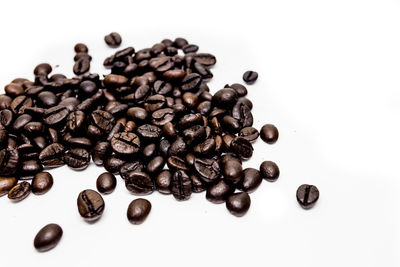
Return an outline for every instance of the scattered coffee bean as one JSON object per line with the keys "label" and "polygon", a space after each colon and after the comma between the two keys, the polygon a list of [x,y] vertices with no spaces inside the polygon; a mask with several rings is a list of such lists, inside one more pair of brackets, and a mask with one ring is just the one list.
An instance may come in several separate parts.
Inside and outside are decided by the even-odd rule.
{"label": "scattered coffee bean", "polygon": [[80,214],[85,220],[90,222],[98,220],[101,216],[104,210],[105,206],[104,200],[103,199],[100,194],[93,190],[89,189],[82,191],[79,195],[77,200],[78,210]]}
{"label": "scattered coffee bean", "polygon": [[280,172],[280,171],[278,167],[275,162],[269,161],[264,161],[260,166],[260,171],[262,178],[272,182],[275,181],[279,178]]}
{"label": "scattered coffee bean", "polygon": [[239,182],[238,187],[241,190],[248,193],[254,192],[262,182],[262,178],[260,173],[257,169],[251,168],[245,168],[243,172],[243,179]]}
{"label": "scattered coffee bean", "polygon": [[302,208],[306,209],[310,209],[315,205],[319,198],[319,191],[317,187],[313,185],[303,184],[297,189],[296,196],[298,202]]}
{"label": "scattered coffee bean", "polygon": [[8,194],[8,198],[13,201],[20,201],[24,199],[30,194],[31,190],[31,185],[27,182],[20,182],[9,190]]}
{"label": "scattered coffee bean", "polygon": [[139,198],[134,200],[129,204],[127,212],[127,217],[129,221],[133,224],[137,225],[143,223],[144,221],[148,216],[150,212],[152,207],[151,203],[147,200],[145,199]]}
{"label": "scattered coffee bean", "polygon": [[226,202],[226,206],[230,213],[238,217],[241,217],[246,214],[248,210],[250,207],[251,202],[250,197],[247,192],[241,192],[239,193],[235,193],[229,196]]}
{"label": "scattered coffee bean", "polygon": [[121,45],[122,40],[121,36],[117,33],[115,32],[111,32],[111,33],[105,36],[104,39],[108,46],[113,47],[117,47]]}
{"label": "scattered coffee bean", "polygon": [[61,227],[57,224],[48,224],[39,231],[35,237],[34,242],[34,247],[40,252],[44,252],[52,249],[57,245],[61,238],[63,234],[63,231]]}
{"label": "scattered coffee bean", "polygon": [[253,71],[246,71],[243,75],[243,80],[248,84],[253,84],[258,78],[258,73]]}
{"label": "scattered coffee bean", "polygon": [[51,174],[47,172],[40,172],[36,174],[35,175],[32,181],[32,193],[39,195],[44,194],[50,190],[53,185],[53,178]]}
{"label": "scattered coffee bean", "polygon": [[273,144],[278,140],[279,134],[278,130],[274,125],[270,124],[266,124],[261,128],[260,133],[261,139],[265,142],[269,144]]}
{"label": "scattered coffee bean", "polygon": [[103,194],[109,194],[113,192],[116,187],[117,181],[115,177],[112,173],[106,172],[105,172],[98,176],[96,183],[96,187],[99,192]]}

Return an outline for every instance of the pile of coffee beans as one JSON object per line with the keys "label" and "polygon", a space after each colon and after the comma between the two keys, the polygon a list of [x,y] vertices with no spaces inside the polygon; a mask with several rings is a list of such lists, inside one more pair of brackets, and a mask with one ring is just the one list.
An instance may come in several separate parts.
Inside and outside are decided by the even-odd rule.
{"label": "pile of coffee beans", "polygon": [[[96,185],[98,192],[109,195],[115,189],[117,181],[115,175],[119,174],[128,190],[133,194],[142,196],[158,191],[163,194],[171,194],[179,201],[189,200],[192,193],[206,192],[206,199],[214,203],[225,203],[228,210],[235,216],[243,216],[249,209],[251,202],[249,193],[254,192],[264,179],[274,182],[279,176],[279,168],[274,162],[268,161],[262,163],[259,169],[249,168],[243,170],[242,161],[251,158],[253,154],[253,144],[259,136],[268,144],[276,143],[279,135],[277,128],[270,124],[263,126],[260,132],[253,126],[252,103],[247,97],[247,88],[239,83],[228,84],[213,95],[206,84],[213,76],[211,69],[216,63],[216,57],[209,53],[198,52],[199,47],[183,38],[165,39],[149,48],[137,50],[131,46],[118,51],[104,60],[104,66],[112,71],[104,76],[89,72],[91,59],[88,47],[83,43],[76,44],[73,71],[77,76],[69,78],[62,74],[52,73],[52,67],[46,63],[38,64],[34,70],[34,79],[17,78],[5,86],[5,94],[0,97],[0,195],[7,194],[11,200],[19,201],[27,197],[31,191],[35,194],[44,194],[53,186],[52,175],[42,170],[66,165],[75,170],[83,170],[93,161],[96,165],[104,167],[107,171],[98,177]],[[106,205],[100,193],[88,188],[79,194],[77,202],[79,213],[87,221],[99,220]],[[41,251],[49,249],[61,238],[62,230],[53,224],[42,229],[35,240],[35,246]],[[142,223],[151,210],[151,203],[143,199],[136,199],[128,206],[127,219],[134,224]],[[302,206],[308,208],[317,201],[315,187],[306,187],[297,192],[297,197]],[[121,43],[121,36],[114,32],[104,37],[107,46],[118,47]],[[254,83],[259,76],[255,71],[248,71],[242,76],[247,84]]]}

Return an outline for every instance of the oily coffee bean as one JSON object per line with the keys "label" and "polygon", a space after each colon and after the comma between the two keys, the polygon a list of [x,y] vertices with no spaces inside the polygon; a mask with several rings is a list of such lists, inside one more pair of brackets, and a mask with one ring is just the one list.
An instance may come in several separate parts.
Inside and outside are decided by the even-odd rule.
{"label": "oily coffee bean", "polygon": [[24,161],[20,164],[19,175],[21,176],[20,179],[23,180],[32,179],[34,175],[42,170],[42,165],[36,160],[26,160],[28,161]]}
{"label": "oily coffee bean", "polygon": [[251,142],[254,142],[259,137],[259,133],[257,129],[253,127],[245,127],[240,130],[239,135],[240,136],[247,140]]}
{"label": "oily coffee bean", "polygon": [[254,71],[246,71],[243,75],[243,80],[248,84],[253,84],[258,78],[258,73]]}
{"label": "oily coffee bean", "polygon": [[[7,127],[11,125],[13,118],[13,114],[11,110],[7,109],[4,109],[0,111],[0,122],[3,126]],[[29,115],[27,114],[22,114],[25,115]]]}
{"label": "oily coffee bean", "polygon": [[69,111],[66,107],[62,106],[55,106],[46,110],[44,114],[43,119],[44,123],[50,126],[56,126],[60,124],[64,121],[65,121],[69,113]]}
{"label": "oily coffee bean", "polygon": [[96,187],[99,192],[103,194],[109,194],[113,192],[116,187],[117,181],[115,177],[112,173],[106,172],[105,172],[98,176],[98,177],[96,181]]}
{"label": "oily coffee bean", "polygon": [[250,207],[251,202],[250,197],[247,192],[241,192],[239,193],[235,193],[229,196],[226,202],[226,206],[230,213],[238,217],[241,217],[245,215]]}
{"label": "oily coffee bean", "polygon": [[251,144],[248,140],[244,138],[239,136],[234,138],[231,143],[231,149],[238,155],[242,158],[245,159],[247,159],[251,157],[253,153],[253,148]]}
{"label": "oily coffee bean", "polygon": [[93,190],[89,189],[82,191],[79,195],[77,201],[78,210],[80,214],[86,221],[91,222],[98,220],[101,216],[104,210],[105,206],[104,200],[103,199],[101,195],[97,192]]}
{"label": "oily coffee bean", "polygon": [[87,96],[90,96],[95,94],[98,90],[97,84],[92,81],[88,80],[85,80],[87,81],[83,81],[79,86],[79,89],[81,93]]}
{"label": "oily coffee bean", "polygon": [[162,132],[165,137],[170,138],[174,138],[177,134],[177,132],[174,124],[170,122],[169,122],[165,124],[164,125],[162,129]]}
{"label": "oily coffee bean", "polygon": [[125,179],[125,185],[128,190],[132,193],[136,195],[145,195],[150,194],[154,191],[155,187],[153,181],[150,176],[146,173],[137,171],[133,171],[128,174]]}
{"label": "oily coffee bean", "polygon": [[44,252],[53,249],[58,243],[62,237],[63,233],[62,229],[59,225],[55,224],[49,224],[45,226],[37,233],[37,234],[34,239],[34,247],[40,252]]}
{"label": "oily coffee bean", "polygon": [[15,120],[12,127],[16,131],[22,130],[26,124],[30,122],[33,119],[31,115],[27,114],[23,114],[19,116],[15,119]]}
{"label": "oily coffee bean", "polygon": [[187,152],[188,148],[186,143],[183,139],[182,137],[178,136],[174,142],[171,145],[169,149],[168,153],[170,156],[177,155],[181,155]]}
{"label": "oily coffee bean", "polygon": [[213,182],[220,178],[221,172],[220,167],[217,161],[216,161],[212,159],[203,158],[205,159],[200,158],[196,158],[194,161],[194,169],[200,179],[207,183]]}
{"label": "oily coffee bean", "polygon": [[104,168],[109,172],[113,173],[117,173],[120,169],[126,162],[125,160],[120,158],[115,155],[111,155],[105,160],[104,164]]}
{"label": "oily coffee bean", "polygon": [[309,209],[313,207],[315,205],[319,198],[319,191],[317,187],[313,185],[303,184],[297,189],[296,196],[297,200],[301,207],[305,209]]}
{"label": "oily coffee bean", "polygon": [[8,193],[11,189],[12,188],[16,185],[18,181],[17,178],[13,177],[0,177],[0,197]]}
{"label": "oily coffee bean", "polygon": [[205,127],[199,125],[195,125],[183,131],[183,135],[184,139],[189,145],[198,143],[203,141],[206,137],[206,132]]}
{"label": "oily coffee bean", "polygon": [[43,124],[40,122],[30,122],[24,125],[24,131],[29,135],[37,135],[42,133],[44,128]]}
{"label": "oily coffee bean", "polygon": [[138,122],[145,121],[148,115],[147,111],[145,109],[138,107],[132,107],[127,110],[127,115],[128,117],[136,122]]}
{"label": "oily coffee bean", "polygon": [[161,136],[162,131],[161,130],[160,128],[154,125],[149,124],[145,124],[138,127],[137,132],[138,135],[142,138],[146,140],[154,140],[154,141],[158,140]]}
{"label": "oily coffee bean", "polygon": [[236,133],[240,130],[241,126],[240,121],[239,121],[231,116],[227,115],[222,118],[221,123],[223,127],[224,130],[231,133]]}
{"label": "oily coffee bean", "polygon": [[111,32],[111,33],[105,36],[104,39],[107,45],[111,47],[117,47],[121,44],[122,40],[121,36],[116,32]]}
{"label": "oily coffee bean", "polygon": [[259,171],[253,168],[246,168],[243,172],[243,178],[239,183],[237,187],[241,190],[248,193],[254,192],[258,187],[261,184],[262,180],[261,175]]}
{"label": "oily coffee bean", "polygon": [[73,132],[77,132],[83,128],[86,118],[86,116],[84,112],[82,111],[74,111],[69,114],[67,118],[67,126],[69,130]]}
{"label": "oily coffee bean", "polygon": [[0,110],[2,110],[10,108],[10,105],[12,101],[12,98],[7,95],[0,95]]}
{"label": "oily coffee bean", "polygon": [[85,57],[81,57],[80,59],[76,61],[73,67],[73,71],[76,75],[80,75],[85,73],[89,71],[90,67],[90,62],[89,58]]}
{"label": "oily coffee bean", "polygon": [[206,187],[202,180],[195,174],[191,173],[193,174],[190,174],[190,178],[192,183],[192,190],[194,193],[198,193],[202,192],[206,190]]}
{"label": "oily coffee bean", "polygon": [[134,94],[134,98],[137,103],[140,104],[144,103],[145,99],[147,98],[151,91],[149,86],[147,85],[140,85],[136,90]]}
{"label": "oily coffee bean", "polygon": [[93,161],[96,165],[101,166],[103,165],[106,157],[109,154],[110,150],[110,143],[108,142],[103,142],[99,141],[101,142],[97,142],[93,149],[92,154]]}
{"label": "oily coffee bean", "polygon": [[120,75],[113,74],[109,74],[104,78],[103,82],[106,88],[115,88],[123,86],[127,84],[129,80],[128,79],[127,77]]}
{"label": "oily coffee bean", "polygon": [[52,67],[47,63],[42,63],[38,65],[37,65],[34,70],[34,74],[37,75],[43,74],[46,75],[50,74],[52,70]]}
{"label": "oily coffee bean", "polygon": [[193,126],[201,123],[202,121],[202,116],[200,113],[197,113],[193,114],[188,114],[183,116],[179,121],[178,126],[183,129],[186,129]]}
{"label": "oily coffee bean", "polygon": [[160,57],[152,58],[149,62],[149,66],[155,71],[160,72],[164,72],[168,70],[173,68],[174,64],[174,63],[171,58],[172,57],[166,56],[158,56]]}
{"label": "oily coffee bean", "polygon": [[118,133],[114,134],[111,140],[111,146],[114,151],[115,152],[119,154],[129,155],[138,152],[140,148],[140,142],[139,138],[136,134],[129,132],[121,132],[123,133]]}
{"label": "oily coffee bean", "polygon": [[162,157],[167,158],[168,156],[168,152],[171,145],[169,141],[166,139],[164,139],[160,141],[159,146],[159,152]]}
{"label": "oily coffee bean", "polygon": [[251,110],[248,106],[242,103],[239,102],[233,107],[232,112],[232,117],[238,120],[243,127],[248,127],[253,125],[253,118]]}
{"label": "oily coffee bean", "polygon": [[269,161],[264,161],[260,166],[260,171],[262,178],[272,182],[275,181],[279,178],[280,172],[280,171],[278,167],[275,162]]}
{"label": "oily coffee bean", "polygon": [[36,174],[35,175],[32,181],[32,193],[39,195],[44,194],[50,190],[53,185],[53,178],[51,174],[47,172],[40,172]]}
{"label": "oily coffee bean", "polygon": [[169,168],[169,169],[174,170],[181,170],[188,171],[189,169],[187,165],[186,164],[185,160],[177,156],[172,156],[167,159],[167,164]]}
{"label": "oily coffee bean", "polygon": [[152,143],[144,147],[142,151],[142,154],[144,158],[144,160],[148,160],[154,157],[157,151],[157,149],[156,144]]}
{"label": "oily coffee bean", "polygon": [[239,97],[246,96],[248,92],[247,93],[247,89],[244,85],[237,83],[235,83],[227,87],[234,89],[237,93]]}
{"label": "oily coffee bean", "polygon": [[111,131],[114,126],[115,122],[115,118],[108,112],[100,110],[96,110],[91,113],[91,117],[94,124],[96,126],[99,128],[103,131],[107,132]]}
{"label": "oily coffee bean", "polygon": [[233,105],[237,103],[238,97],[237,93],[234,89],[228,88],[223,88],[215,93],[212,99],[213,103],[218,107],[225,108],[229,108],[233,107]]}
{"label": "oily coffee bean", "polygon": [[168,81],[173,82],[179,81],[183,79],[185,77],[186,73],[184,70],[180,69],[172,69],[163,73],[163,77]]}
{"label": "oily coffee bean", "polygon": [[165,105],[166,101],[164,96],[162,95],[152,95],[154,96],[149,96],[144,104],[145,109],[149,112],[153,112],[157,110],[162,108]]}
{"label": "oily coffee bean", "polygon": [[59,143],[53,143],[46,147],[40,152],[39,157],[40,162],[46,167],[50,167],[50,168],[54,167],[58,167],[64,165],[64,161],[63,157],[64,151],[65,149],[63,145]]}
{"label": "oily coffee bean", "polygon": [[154,157],[147,165],[147,167],[146,169],[149,174],[155,174],[162,170],[165,164],[164,158],[161,156],[156,156],[158,157]]}
{"label": "oily coffee bean", "polygon": [[88,53],[88,48],[85,44],[81,43],[77,43],[74,47],[74,51],[77,53]]}
{"label": "oily coffee bean", "polygon": [[190,109],[193,109],[197,106],[198,102],[198,97],[197,95],[190,92],[187,92],[183,94],[182,98],[185,105],[187,107]]}
{"label": "oily coffee bean", "polygon": [[161,193],[166,194],[170,194],[171,192],[172,173],[168,170],[162,170],[157,176],[155,182],[157,190]]}
{"label": "oily coffee bean", "polygon": [[66,152],[64,156],[64,162],[70,167],[76,170],[82,170],[88,167],[90,160],[90,156],[89,152],[85,149],[81,148],[73,148]]}
{"label": "oily coffee bean", "polygon": [[267,124],[263,126],[260,131],[260,136],[263,141],[269,144],[273,144],[277,141],[279,136],[279,132],[277,128],[273,125],[271,124]]}
{"label": "oily coffee bean", "polygon": [[223,162],[222,163],[222,173],[224,177],[228,183],[236,184],[240,182],[244,176],[241,161],[233,157],[230,157],[230,159]]}
{"label": "oily coffee bean", "polygon": [[192,73],[187,75],[182,79],[181,84],[181,89],[184,91],[191,91],[199,87],[202,80],[201,76],[199,74],[195,73]]}
{"label": "oily coffee bean", "polygon": [[153,86],[153,89],[156,94],[166,95],[172,91],[172,89],[173,89],[171,84],[167,82],[161,80],[156,80]]}
{"label": "oily coffee bean", "polygon": [[154,55],[158,55],[164,51],[165,47],[166,46],[162,43],[157,43],[153,45],[151,49],[151,53]]}
{"label": "oily coffee bean", "polygon": [[0,174],[5,176],[9,176],[14,174],[16,172],[18,163],[19,161],[19,154],[17,149],[13,148],[7,148],[0,150]]}
{"label": "oily coffee bean", "polygon": [[13,201],[20,201],[24,199],[30,194],[31,190],[31,186],[28,182],[24,181],[19,183],[9,190],[8,194],[8,198]]}
{"label": "oily coffee bean", "polygon": [[56,105],[57,101],[57,97],[56,96],[53,92],[47,91],[43,91],[38,94],[38,99],[42,106],[47,107],[51,107],[55,105]]}
{"label": "oily coffee bean", "polygon": [[29,97],[22,95],[21,96],[17,96],[11,103],[10,106],[12,111],[16,114],[20,114],[24,113],[25,109],[31,107],[32,107],[33,103],[32,99]]}
{"label": "oily coffee bean", "polygon": [[183,200],[188,200],[190,197],[192,193],[192,185],[191,180],[187,173],[186,172],[182,170],[178,170],[173,174],[172,178],[171,191],[175,199],[182,201]]}
{"label": "oily coffee bean", "polygon": [[144,170],[145,166],[139,161],[134,161],[132,162],[128,162],[123,164],[120,169],[119,172],[120,176],[124,179],[126,179],[127,175],[131,172],[136,171],[141,172]]}
{"label": "oily coffee bean", "polygon": [[207,190],[206,195],[206,199],[216,204],[224,203],[230,195],[234,192],[235,188],[232,186],[228,184],[223,180],[222,180],[217,183],[213,185],[210,186]]}
{"label": "oily coffee bean", "polygon": [[151,210],[151,204],[148,200],[140,198],[134,200],[129,204],[127,212],[127,217],[130,222],[131,223],[137,225],[143,223],[149,214]]}
{"label": "oily coffee bean", "polygon": [[185,39],[181,37],[178,37],[174,40],[173,45],[178,48],[182,48],[188,44],[188,41]]}

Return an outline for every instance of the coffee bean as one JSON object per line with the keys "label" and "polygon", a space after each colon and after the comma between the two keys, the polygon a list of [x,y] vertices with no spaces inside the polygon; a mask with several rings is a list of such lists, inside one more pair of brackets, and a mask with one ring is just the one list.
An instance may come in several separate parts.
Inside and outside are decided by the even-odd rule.
{"label": "coffee bean", "polygon": [[77,43],[74,47],[74,51],[77,53],[88,53],[88,48],[85,44],[81,43]]}
{"label": "coffee bean", "polygon": [[34,247],[40,252],[44,252],[52,249],[57,245],[61,238],[63,234],[63,230],[62,229],[59,225],[55,224],[48,224],[40,230],[37,234],[34,239]]}
{"label": "coffee bean", "polygon": [[9,96],[14,97],[19,96],[24,94],[24,90],[22,86],[18,84],[12,83],[10,83],[4,87],[5,93]]}
{"label": "coffee bean", "polygon": [[149,214],[151,210],[151,204],[148,200],[140,198],[134,200],[129,204],[127,212],[127,217],[130,222],[131,223],[137,225],[143,223]]}
{"label": "coffee bean", "polygon": [[258,187],[261,184],[262,180],[261,175],[259,171],[253,168],[246,168],[243,172],[243,178],[239,183],[237,187],[241,190],[248,193],[254,192]]}
{"label": "coffee bean", "polygon": [[239,97],[246,96],[248,92],[247,93],[247,89],[244,85],[237,83],[235,83],[227,87],[234,89],[237,93]]}
{"label": "coffee bean", "polygon": [[172,138],[176,137],[177,133],[175,126],[170,122],[169,122],[165,124],[164,125],[162,129],[162,132],[164,136],[168,138]]}
{"label": "coffee bean", "polygon": [[105,36],[104,39],[108,46],[113,47],[117,47],[121,44],[122,40],[121,36],[117,33],[115,32],[111,32],[111,33]]}
{"label": "coffee bean", "polygon": [[216,204],[224,203],[227,199],[234,191],[234,187],[228,184],[223,180],[222,180],[217,183],[213,185],[212,185],[207,189],[206,198],[208,200]]}
{"label": "coffee bean", "polygon": [[171,122],[174,118],[175,114],[173,109],[169,108],[165,108],[154,111],[152,114],[152,122],[153,124],[158,126],[162,126],[169,122]]}
{"label": "coffee bean", "polygon": [[10,108],[10,105],[12,101],[12,98],[7,95],[0,95],[0,110],[2,110]]}
{"label": "coffee bean", "polygon": [[76,75],[80,75],[85,73],[89,71],[90,67],[90,61],[89,59],[85,57],[81,57],[80,59],[76,61],[73,67],[73,71]]}
{"label": "coffee bean", "polygon": [[145,195],[150,194],[154,191],[155,187],[153,182],[150,176],[146,173],[137,171],[133,171],[128,174],[125,179],[125,185],[128,190],[132,193],[136,195]]}
{"label": "coffee bean", "polygon": [[156,144],[152,143],[145,146],[142,151],[142,154],[144,158],[144,160],[148,160],[152,158],[156,155],[157,151],[157,147]]}
{"label": "coffee bean", "polygon": [[26,108],[32,107],[33,103],[32,99],[29,97],[22,95],[23,96],[18,96],[11,102],[10,106],[12,111],[16,114],[23,114]]}
{"label": "coffee bean", "polygon": [[160,154],[163,158],[167,158],[168,156],[168,152],[170,148],[171,144],[170,143],[167,139],[162,139],[159,144],[159,152]]}
{"label": "coffee bean", "polygon": [[182,79],[181,84],[181,89],[184,91],[191,91],[199,87],[200,83],[201,83],[202,79],[200,75],[196,73],[192,73],[187,75]]}
{"label": "coffee bean", "polygon": [[194,53],[198,51],[199,47],[197,45],[193,44],[188,44],[184,46],[183,45],[182,49],[185,54],[190,53]]}
{"label": "coffee bean", "polygon": [[156,156],[158,157],[154,157],[148,164],[146,169],[149,174],[155,174],[162,170],[165,164],[164,158],[161,156]]}
{"label": "coffee bean", "polygon": [[244,159],[248,159],[252,156],[253,152],[253,148],[251,144],[248,140],[244,138],[239,136],[234,138],[231,143],[231,149],[238,155],[242,158]]}
{"label": "coffee bean", "polygon": [[278,140],[279,134],[278,130],[274,125],[270,124],[266,124],[261,128],[260,133],[261,139],[265,142],[269,144],[273,144]]}
{"label": "coffee bean", "polygon": [[139,161],[134,161],[132,162],[128,162],[123,164],[120,169],[119,172],[120,176],[124,179],[126,179],[127,175],[131,172],[135,171],[142,172],[145,168],[145,166]]}
{"label": "coffee bean", "polygon": [[171,69],[163,73],[163,77],[168,81],[172,82],[176,82],[181,80],[185,77],[186,73],[184,70],[180,69]]}
{"label": "coffee bean", "polygon": [[132,107],[127,110],[127,116],[131,119],[137,122],[145,121],[148,115],[147,111],[145,109],[138,107]]}
{"label": "coffee bean", "polygon": [[161,134],[162,132],[160,128],[154,125],[149,124],[145,124],[138,127],[137,132],[138,135],[145,140],[156,141],[161,137]]}
{"label": "coffee bean", "polygon": [[280,172],[280,171],[278,167],[275,162],[269,161],[264,161],[260,166],[260,171],[262,178],[272,182],[275,181],[279,178]]}
{"label": "coffee bean", "polygon": [[128,78],[124,76],[120,75],[112,74],[108,74],[104,79],[104,85],[108,88],[114,88],[123,86],[127,84],[128,82]]}
{"label": "coffee bean", "polygon": [[47,167],[53,168],[54,167],[58,167],[64,165],[64,161],[63,157],[64,151],[65,150],[63,145],[59,143],[53,143],[46,147],[41,151],[39,155],[39,159],[44,166]]}
{"label": "coffee bean", "polygon": [[242,192],[240,193],[235,193],[229,196],[226,202],[226,206],[230,213],[238,217],[241,217],[245,215],[250,207],[251,202],[250,197],[247,192]]}
{"label": "coffee bean", "polygon": [[188,44],[188,41],[186,39],[179,37],[174,40],[173,45],[177,47],[178,48],[182,48]]}
{"label": "coffee bean", "polygon": [[193,126],[201,123],[203,118],[202,119],[202,115],[200,113],[196,113],[194,114],[188,114],[183,116],[179,121],[178,126],[183,129],[186,129]]}
{"label": "coffee bean", "polygon": [[86,149],[80,148],[73,148],[66,152],[64,156],[64,162],[70,167],[76,170],[82,170],[88,167],[90,160],[90,155]]}
{"label": "coffee bean", "polygon": [[154,96],[149,96],[146,100],[144,104],[145,109],[149,112],[153,112],[157,110],[162,108],[165,105],[166,101],[164,96],[162,95],[152,95]]}
{"label": "coffee bean", "polygon": [[164,51],[165,47],[166,46],[162,43],[157,43],[153,45],[151,49],[151,53],[154,55],[158,55]]}
{"label": "coffee bean", "polygon": [[28,160],[21,163],[20,164],[19,175],[21,176],[20,178],[21,180],[25,180],[32,179],[34,175],[42,170],[42,165],[36,160]]}
{"label": "coffee bean", "polygon": [[187,173],[186,172],[182,170],[178,170],[173,174],[172,178],[171,191],[176,200],[187,200],[190,198],[192,191],[192,185],[191,180]]}
{"label": "coffee bean", "polygon": [[13,131],[18,131],[22,130],[25,126],[27,124],[33,119],[31,115],[27,114],[21,114],[23,115],[19,115],[15,120],[12,127],[15,130]]}
{"label": "coffee bean", "polygon": [[42,106],[47,107],[51,107],[57,104],[57,99],[56,95],[52,92],[47,91],[43,91],[38,94],[38,99]]}
{"label": "coffee bean", "polygon": [[91,118],[95,126],[106,132],[107,132],[111,131],[114,126],[115,122],[115,118],[108,112],[100,110],[96,110],[91,113]]}
{"label": "coffee bean", "polygon": [[236,91],[230,88],[225,88],[220,90],[215,93],[212,99],[213,103],[218,107],[225,108],[231,108],[237,102],[238,98]]}
{"label": "coffee bean", "polygon": [[158,56],[160,57],[152,58],[149,62],[149,66],[155,71],[160,72],[164,72],[168,70],[173,68],[174,64],[174,63],[171,58],[172,57],[166,56]]}
{"label": "coffee bean", "polygon": [[24,181],[19,183],[10,189],[8,193],[8,198],[13,201],[20,201],[24,199],[30,194],[31,190],[31,186],[29,183]]}
{"label": "coffee bean", "polygon": [[170,83],[160,80],[156,80],[154,84],[153,89],[156,94],[166,95],[172,91],[172,85]]}
{"label": "coffee bean", "polygon": [[113,173],[117,173],[126,162],[126,160],[120,158],[115,155],[111,155],[105,160],[104,164],[104,168],[109,172]]}
{"label": "coffee bean", "polygon": [[18,181],[17,178],[13,177],[0,177],[0,197],[8,193],[11,189],[12,188],[16,185]]}
{"label": "coffee bean", "polygon": [[51,174],[47,172],[40,172],[36,174],[35,175],[32,181],[32,193],[39,195],[44,194],[50,190],[53,185],[53,178]]}
{"label": "coffee bean", "polygon": [[112,173],[106,172],[105,172],[98,176],[98,177],[96,181],[96,187],[99,192],[103,194],[109,194],[113,192],[116,187],[117,181],[115,177]]}
{"label": "coffee bean", "polygon": [[253,125],[253,117],[251,111],[251,109],[246,105],[242,103],[239,102],[233,107],[232,112],[232,117],[233,117],[238,120],[243,127],[248,127]]}
{"label": "coffee bean", "polygon": [[82,111],[74,111],[69,114],[67,118],[67,126],[69,130],[73,132],[77,132],[83,128],[86,118],[86,116],[84,112]]}
{"label": "coffee bean", "polygon": [[258,73],[254,71],[246,71],[243,75],[243,80],[248,84],[253,84],[258,78]]}
{"label": "coffee bean", "polygon": [[242,180],[244,174],[243,173],[242,165],[240,161],[238,159],[231,157],[230,159],[223,162],[222,165],[222,173],[224,177],[228,183],[236,184],[240,182],[240,180]]}
{"label": "coffee bean", "polygon": [[68,109],[66,107],[62,106],[55,106],[46,110],[44,114],[43,119],[44,123],[50,126],[57,126],[65,121],[69,113]]}
{"label": "coffee bean", "polygon": [[185,142],[182,137],[178,136],[174,142],[171,145],[169,149],[168,153],[170,156],[177,155],[181,155],[187,152],[188,148],[187,149],[187,145]]}
{"label": "coffee bean", "polygon": [[186,164],[185,160],[177,156],[172,156],[167,159],[167,164],[169,168],[169,169],[174,170],[181,170],[188,171],[189,169],[187,165]]}
{"label": "coffee bean", "polygon": [[110,150],[110,143],[106,142],[97,142],[94,148],[93,149],[92,155],[93,161],[96,165],[101,166],[104,164],[105,159],[108,154]]}
{"label": "coffee bean", "polygon": [[253,127],[245,127],[240,130],[239,136],[240,136],[251,142],[254,142],[259,137],[259,133],[257,129]]}
{"label": "coffee bean", "polygon": [[[13,114],[11,110],[7,109],[4,109],[0,111],[0,122],[3,126],[7,127],[10,126],[13,120]],[[27,114],[22,114],[25,115],[29,115]]]}
{"label": "coffee bean", "polygon": [[317,187],[313,185],[303,184],[297,189],[296,196],[298,202],[302,208],[306,209],[310,209],[315,205],[319,198],[319,191]]}
{"label": "coffee bean", "polygon": [[117,153],[127,155],[133,154],[138,152],[140,148],[140,142],[139,138],[136,134],[132,133],[122,132],[124,133],[118,133],[114,134],[111,140],[111,146],[113,150]]}
{"label": "coffee bean", "polygon": [[24,125],[24,130],[27,134],[32,135],[37,135],[42,133],[44,128],[43,124],[40,122],[30,122]]}
{"label": "coffee bean", "polygon": [[51,73],[52,69],[52,67],[47,63],[42,63],[38,65],[37,65],[34,70],[34,74],[37,75],[44,74],[42,75],[47,75]]}
{"label": "coffee bean", "polygon": [[203,158],[196,158],[194,162],[194,169],[198,175],[200,179],[204,180],[203,181],[208,183],[213,182],[220,178],[221,172],[219,164],[215,160],[211,159]]}
{"label": "coffee bean", "polygon": [[89,189],[82,191],[79,195],[77,201],[78,210],[80,214],[86,221],[91,222],[98,220],[101,216],[104,210],[105,206],[104,200],[103,199],[101,195],[95,191],[90,189]]}
{"label": "coffee bean", "polygon": [[227,115],[222,118],[221,123],[223,127],[224,130],[231,133],[236,133],[240,130],[241,126],[240,122],[236,119],[231,116]]}
{"label": "coffee bean", "polygon": [[161,193],[165,194],[169,194],[171,193],[171,189],[172,173],[168,170],[162,170],[157,176],[155,181],[157,190]]}
{"label": "coffee bean", "polygon": [[184,139],[189,145],[194,144],[201,142],[206,138],[206,134],[205,127],[198,125],[196,125],[184,130],[183,133]]}
{"label": "coffee bean", "polygon": [[0,150],[0,174],[5,176],[9,176],[14,174],[16,172],[18,163],[19,161],[19,154],[17,149],[13,148],[7,148]]}
{"label": "coffee bean", "polygon": [[211,66],[216,64],[216,58],[212,54],[204,53],[199,53],[193,56],[194,60],[199,63],[206,66]]}

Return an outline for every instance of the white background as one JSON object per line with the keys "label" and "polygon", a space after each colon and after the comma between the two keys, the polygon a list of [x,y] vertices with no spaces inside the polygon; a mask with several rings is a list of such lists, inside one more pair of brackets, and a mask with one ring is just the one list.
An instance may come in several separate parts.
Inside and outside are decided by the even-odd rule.
{"label": "white background", "polygon": [[[255,128],[267,123],[274,123],[280,129],[280,140],[273,146],[257,140],[253,158],[243,165],[257,168],[263,160],[273,160],[280,166],[281,176],[276,183],[263,182],[258,190],[251,195],[252,204],[247,216],[237,218],[229,214],[224,205],[215,205],[205,199],[204,193],[193,195],[189,202],[176,202],[173,197],[155,193],[147,197],[154,206],[146,222],[139,226],[131,225],[126,218],[127,205],[136,197],[127,192],[120,178],[115,192],[104,197],[107,206],[102,217],[95,225],[84,222],[77,212],[76,199],[81,190],[95,187],[95,179],[105,170],[92,165],[84,172],[75,172],[65,167],[51,171],[55,181],[53,188],[44,196],[31,195],[21,203],[11,203],[6,196],[0,199],[0,250],[1,266],[84,266],[209,266],[399,266],[400,232],[399,178],[400,129],[400,2],[395,0],[275,1],[112,1],[2,1],[0,16],[0,83],[2,87],[16,77],[33,78],[32,70],[37,63],[44,62],[60,66],[53,71],[72,75],[73,47],[76,42],[86,42],[93,58],[91,71],[103,74],[109,73],[102,66],[103,59],[114,52],[103,43],[103,35],[116,30],[123,36],[123,47],[131,45],[138,49],[148,47],[164,38],[184,37],[200,46],[201,51],[215,54],[218,60],[210,86],[214,93],[226,83],[241,82],[242,73],[250,68],[259,72],[259,79],[254,86],[248,86],[249,97],[254,103]],[[48,253],[37,253],[32,246],[34,236],[40,228],[51,222],[59,223],[64,228],[64,235],[58,246]],[[298,206],[295,196],[296,188],[303,183],[316,184],[322,195],[313,210],[305,211]]]}

